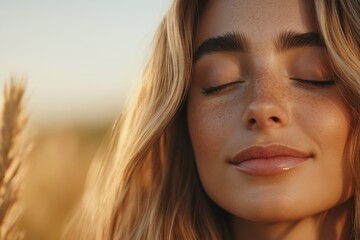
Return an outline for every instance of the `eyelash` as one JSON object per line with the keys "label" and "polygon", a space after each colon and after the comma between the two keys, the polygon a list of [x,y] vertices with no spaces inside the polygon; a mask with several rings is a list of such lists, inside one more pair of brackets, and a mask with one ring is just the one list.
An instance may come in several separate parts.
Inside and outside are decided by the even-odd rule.
{"label": "eyelash", "polygon": [[225,89],[230,87],[239,83],[241,83],[244,81],[234,81],[236,82],[232,82],[225,84],[217,86],[205,88],[203,88],[202,95],[203,93],[206,97],[207,96],[211,94],[218,93],[224,90]]}
{"label": "eyelash", "polygon": [[[300,82],[298,83],[306,84],[318,87],[327,87],[335,85],[335,81],[333,80],[308,80],[297,78],[289,78],[292,80]],[[217,86],[205,88],[203,88],[202,94],[204,94],[206,96],[213,94],[218,93],[229,87],[230,87],[239,83],[241,83],[244,81],[234,81],[236,82],[232,82],[225,84]]]}
{"label": "eyelash", "polygon": [[336,85],[334,80],[309,80],[297,78],[290,78],[290,80],[298,81],[300,83],[307,84],[319,87],[327,87]]}

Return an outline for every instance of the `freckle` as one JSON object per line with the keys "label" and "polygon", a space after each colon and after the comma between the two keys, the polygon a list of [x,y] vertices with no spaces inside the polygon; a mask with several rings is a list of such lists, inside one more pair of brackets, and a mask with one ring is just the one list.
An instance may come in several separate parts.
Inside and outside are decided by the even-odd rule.
{"label": "freckle", "polygon": [[234,104],[216,103],[212,104],[203,109],[201,114],[205,117],[202,118],[206,121],[202,123],[205,128],[210,128],[214,130],[223,131],[224,127],[224,124],[229,124],[234,118],[234,112],[237,116],[236,110],[240,110],[237,108],[239,108],[236,104],[236,102],[231,102]]}

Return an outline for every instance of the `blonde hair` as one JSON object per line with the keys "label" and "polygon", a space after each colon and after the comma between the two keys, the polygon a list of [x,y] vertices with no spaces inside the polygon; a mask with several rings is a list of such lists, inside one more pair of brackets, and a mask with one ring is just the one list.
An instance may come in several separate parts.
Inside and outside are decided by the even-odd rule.
{"label": "blonde hair", "polygon": [[360,112],[360,1],[336,0],[327,1],[319,0],[314,0],[318,22],[318,26],[331,59],[332,66],[337,82],[337,84],[344,98],[352,110],[353,121],[350,141],[348,145],[349,149],[349,161],[352,168],[353,176],[355,187],[353,205],[353,235],[354,239],[360,239],[360,126],[359,122]]}
{"label": "blonde hair", "polygon": [[[79,210],[73,220],[66,236],[77,233],[76,239],[185,239],[189,240],[202,239],[226,239],[230,237],[226,213],[210,201],[202,188],[197,173],[192,149],[188,134],[186,119],[186,97],[191,78],[194,46],[194,36],[197,29],[197,23],[206,0],[175,0],[161,24],[156,34],[152,56],[144,73],[141,86],[132,102],[128,105],[119,121],[115,126],[110,144],[104,155],[98,160],[94,161],[90,170],[85,194]],[[314,0],[320,31],[331,58],[335,74],[344,97],[354,111],[354,135],[352,139],[351,163],[353,168],[356,186],[355,195],[354,224],[355,235],[359,238],[360,222],[360,190],[359,186],[360,167],[359,163],[360,135],[358,120],[360,113],[360,63],[359,59],[360,9],[358,1],[334,0],[330,1]]]}

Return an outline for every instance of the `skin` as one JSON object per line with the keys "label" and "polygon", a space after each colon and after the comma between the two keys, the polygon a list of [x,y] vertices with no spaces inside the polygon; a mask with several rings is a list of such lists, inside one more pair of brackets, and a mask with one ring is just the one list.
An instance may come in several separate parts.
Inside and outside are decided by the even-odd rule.
{"label": "skin", "polygon": [[[331,76],[325,49],[311,46],[294,48],[280,53],[275,50],[274,40],[282,31],[289,30],[301,33],[318,32],[315,19],[303,0],[276,1],[260,0],[228,0],[208,2],[201,17],[196,38],[197,48],[207,39],[230,32],[238,32],[246,35],[250,50],[246,52],[228,51],[218,52],[204,55],[195,62],[192,82],[188,97],[187,114],[188,126],[201,183],[209,197],[219,206],[230,214],[234,239],[331,239],[349,239],[351,225],[350,221],[353,186],[346,148],[349,135],[351,118],[349,109],[342,98],[336,86],[314,86],[289,79],[293,77],[307,79],[328,80]],[[312,157],[293,169],[282,173],[268,176],[256,176],[240,171],[228,160],[245,148],[256,145],[263,145],[278,144],[287,146],[309,153]],[[220,91],[206,95],[202,94],[205,88],[216,86],[239,80],[244,80]]]}

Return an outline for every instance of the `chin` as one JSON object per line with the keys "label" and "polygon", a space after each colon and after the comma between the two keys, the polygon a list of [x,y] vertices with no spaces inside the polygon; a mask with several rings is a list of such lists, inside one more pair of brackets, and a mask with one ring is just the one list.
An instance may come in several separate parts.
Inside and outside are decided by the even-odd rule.
{"label": "chin", "polygon": [[264,200],[262,203],[257,202],[253,202],[249,205],[250,204],[244,204],[238,212],[234,212],[233,216],[249,221],[267,223],[284,222],[297,220],[305,217],[314,213],[310,209],[306,209],[302,204],[297,202],[293,202],[277,201],[278,202]]}
{"label": "chin", "polygon": [[227,210],[232,216],[241,220],[242,221],[247,221],[263,223],[280,223],[291,222],[303,219],[309,217],[313,216],[317,216],[330,210],[331,209],[335,209],[340,206],[345,205],[351,204],[351,195],[347,198],[337,202],[315,201],[314,202],[304,201],[300,199],[283,199],[279,198],[275,199],[268,199],[254,200],[247,203],[242,203],[235,211]]}

